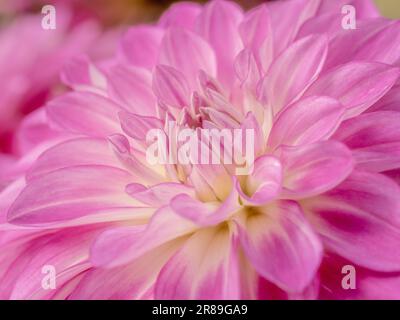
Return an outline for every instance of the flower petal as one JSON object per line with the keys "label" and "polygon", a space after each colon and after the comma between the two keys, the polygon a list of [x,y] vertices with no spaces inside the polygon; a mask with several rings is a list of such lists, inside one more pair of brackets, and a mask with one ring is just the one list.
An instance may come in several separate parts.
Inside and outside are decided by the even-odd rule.
{"label": "flower petal", "polygon": [[397,82],[395,86],[393,86],[389,92],[381,99],[370,108],[366,111],[368,112],[381,111],[400,111],[400,83]]}
{"label": "flower petal", "polygon": [[107,85],[105,75],[91,62],[87,56],[78,56],[68,61],[64,67],[61,74],[61,78],[64,83],[74,89],[79,91],[80,90],[95,91],[96,89],[101,90],[105,90]]}
{"label": "flower petal", "polygon": [[153,26],[147,26],[143,25],[129,28],[123,36],[121,40],[119,52],[123,59],[133,65],[144,68],[151,69],[156,64],[158,56],[159,49],[164,32],[163,29]]}
{"label": "flower petal", "polygon": [[0,191],[0,225],[6,223],[7,221],[7,213],[10,207],[15,200],[19,194],[24,188],[26,184],[24,178],[20,178],[10,183],[4,188]]}
{"label": "flower petal", "polygon": [[255,56],[251,52],[251,51],[247,49],[243,49],[237,56],[234,63],[235,71],[236,75],[239,80],[242,87],[245,83],[247,88],[251,90],[255,91],[257,84],[260,79],[260,74],[259,70]]}
{"label": "flower petal", "polygon": [[239,227],[239,238],[246,254],[259,274],[283,289],[292,292],[299,292],[304,290],[306,286],[310,284],[318,269],[322,255],[322,246],[318,238],[305,218],[300,208],[295,202],[283,201],[261,209],[257,209],[246,216],[242,216],[242,219],[237,222]]}
{"label": "flower petal", "polygon": [[344,112],[343,106],[336,100],[328,97],[316,96],[303,99],[285,109],[274,122],[272,130],[270,134],[268,146],[273,149],[281,145],[293,146],[312,143],[329,138],[335,131],[339,125]]}
{"label": "flower petal", "polygon": [[284,175],[282,197],[294,199],[303,198],[322,193],[334,187],[340,183],[350,174],[353,169],[353,161],[351,153],[345,146],[340,143],[333,141],[325,141],[303,146],[295,147],[280,147],[281,157],[280,157],[284,170]]}
{"label": "flower petal", "polygon": [[115,156],[111,151],[107,142],[105,139],[87,138],[78,138],[61,143],[45,151],[35,162],[27,174],[27,179],[28,181],[39,176],[41,176],[56,170],[73,166],[86,165],[101,165],[118,167],[120,166]]}
{"label": "flower petal", "polygon": [[132,148],[131,147],[128,139],[123,135],[116,134],[108,137],[108,140],[113,151],[116,156],[120,162],[120,164],[132,174],[132,180],[138,183],[142,183],[147,185],[156,184],[161,182],[165,180],[164,173],[164,167],[160,165],[149,166],[146,162],[146,156],[139,152],[139,151]]}
{"label": "flower petal", "polygon": [[36,110],[25,116],[21,123],[20,122],[19,127],[14,136],[14,141],[15,149],[18,150],[18,154],[25,155],[32,151],[40,145],[49,145],[58,141],[68,138],[71,134],[64,132],[57,131],[51,128],[47,117],[45,108],[40,108]]}
{"label": "flower petal", "polygon": [[343,32],[342,22],[343,16],[340,9],[338,10],[323,14],[317,15],[311,18],[304,23],[301,27],[297,35],[297,39],[299,39],[312,34],[327,34],[330,39],[334,38],[339,32]]}
{"label": "flower petal", "polygon": [[371,173],[355,171],[348,179],[336,188],[326,194],[301,202],[302,206],[307,213],[315,228],[319,233],[326,247],[330,250],[361,266],[374,270],[387,272],[400,271],[400,255],[398,249],[400,242],[400,215],[400,187],[392,180],[382,175]]}
{"label": "flower petal", "polygon": [[[363,59],[367,62],[379,62],[389,64],[394,64],[398,58],[398,49],[396,52],[397,44],[395,38],[398,34],[399,25],[397,21],[380,18],[376,19],[370,19],[363,21],[358,21],[356,30],[343,30],[339,33],[330,41],[328,58],[327,58],[324,69],[329,70],[334,67],[354,61],[357,55],[361,57],[364,55]],[[362,52],[364,51],[368,52],[371,49],[371,54]],[[383,46],[386,50],[381,50]],[[342,49],[347,47],[347,51]],[[377,46],[381,47],[377,50]]]}
{"label": "flower petal", "polygon": [[198,72],[202,70],[214,78],[217,73],[217,67],[215,53],[208,43],[199,36],[187,30],[171,28],[166,33],[163,38],[159,55],[159,64],[168,65],[182,72],[190,84],[193,89],[196,85],[195,79],[197,79]]}
{"label": "flower petal", "polygon": [[178,195],[172,199],[170,205],[172,210],[177,214],[188,219],[201,226],[206,226],[215,225],[226,220],[229,215],[234,213],[240,207],[237,200],[238,196],[236,189],[233,189],[228,197],[221,203],[204,203],[191,197],[189,194],[182,194]]}
{"label": "flower petal", "polygon": [[119,300],[146,299],[155,298],[152,292],[152,288],[159,272],[162,267],[176,250],[181,246],[182,240],[176,240],[162,245],[144,255],[140,258],[128,264],[114,268],[93,268],[88,271],[80,281],[77,287],[68,298],[71,299],[81,299],[86,300],[91,299],[96,300],[110,300],[114,299]]}
{"label": "flower petal", "polygon": [[400,167],[400,128],[399,124],[400,118],[400,112],[390,111],[379,111],[360,115],[360,116],[345,121],[334,136],[335,139],[339,140],[348,146],[353,152],[354,157],[357,163],[357,167],[361,169],[375,172],[379,172],[396,169]]}
{"label": "flower petal", "polygon": [[271,29],[273,33],[274,42],[273,43],[275,57],[277,56],[293,42],[302,24],[310,18],[314,16],[317,11],[319,5],[319,1],[297,0],[291,0],[283,2],[279,1],[271,2],[267,2],[266,5],[268,9],[272,14],[270,15],[271,21]]}
{"label": "flower petal", "polygon": [[157,97],[170,106],[175,107],[183,107],[189,105],[190,93],[188,85],[186,80],[182,73],[175,69],[171,67],[162,65],[157,65],[154,72],[153,77],[153,84],[152,84],[154,92],[157,96]]}
{"label": "flower petal", "polygon": [[[397,21],[381,31],[373,37],[369,39],[360,45],[352,59],[362,61],[374,61],[383,63],[388,64],[397,64],[400,60],[400,25],[399,21]],[[382,48],[386,48],[383,51]]]}
{"label": "flower petal", "polygon": [[151,86],[152,82],[151,72],[146,69],[122,66],[115,66],[110,68],[107,75],[108,83],[108,89],[110,97],[114,99],[124,107],[126,111],[145,116],[152,116],[156,115],[156,97],[153,92]]}
{"label": "flower petal", "polygon": [[196,227],[193,223],[176,215],[167,205],[156,211],[147,225],[123,227],[111,229],[106,231],[99,236],[94,243],[91,250],[91,261],[95,266],[110,267],[116,267],[130,262],[161,245],[174,239],[181,237],[194,231]]}
{"label": "flower petal", "polygon": [[332,97],[341,102],[346,109],[345,117],[348,118],[356,116],[366,110],[387,93],[395,83],[399,76],[399,69],[384,64],[364,62],[352,62],[334,69],[320,77],[306,92],[304,96],[319,95],[324,95]]}
{"label": "flower petal", "polygon": [[239,179],[236,184],[236,188],[238,191],[245,204],[254,205],[260,205],[264,204],[278,196],[281,190],[282,178],[282,167],[280,162],[276,157],[265,155],[260,157],[255,161],[253,170],[251,175],[249,175],[242,179],[241,184]]}
{"label": "flower petal", "polygon": [[239,280],[239,272],[236,252],[237,248],[234,241],[231,237],[229,227],[219,227],[203,229],[197,232],[186,241],[184,246],[172,257],[162,269],[158,277],[155,287],[155,299],[240,299]]}
{"label": "flower petal", "polygon": [[[8,298],[14,300],[30,300],[51,299],[62,288],[63,284],[89,268],[87,261],[90,243],[93,239],[102,229],[98,226],[86,226],[70,230],[66,229],[62,229],[56,232],[51,232],[45,235],[39,235],[22,245],[23,250],[8,269],[1,284],[4,291],[11,285],[10,295]],[[44,289],[42,285],[45,274],[43,271],[45,266],[50,266],[54,267],[56,288],[53,290]]]}
{"label": "flower petal", "polygon": [[207,3],[196,20],[196,28],[198,33],[211,44],[216,54],[218,70],[218,79],[229,88],[233,85],[234,75],[233,63],[236,56],[242,47],[242,43],[238,30],[238,26],[242,18],[242,9],[235,3],[221,0],[223,1],[214,1]]}
{"label": "flower petal", "polygon": [[168,182],[170,183],[162,183],[146,188],[145,186],[136,183],[130,184],[126,187],[126,191],[131,197],[148,205],[157,207],[166,205],[176,196],[182,194],[186,194],[194,197],[195,196],[193,188],[181,183]]}
{"label": "flower petal", "polygon": [[119,115],[122,130],[129,136],[137,140],[142,141],[146,141],[146,137],[148,133],[151,129],[162,129],[163,127],[162,121],[155,117],[147,116],[143,116],[127,112],[121,111]]}
{"label": "flower petal", "polygon": [[324,36],[311,35],[295,42],[278,57],[272,65],[267,75],[262,81],[259,88],[259,92],[262,99],[267,101],[269,105],[273,107],[275,114],[291,102],[308,88],[317,77],[323,66],[327,53],[327,42]]}
{"label": "flower petal", "polygon": [[246,13],[239,27],[239,32],[245,47],[249,48],[255,55],[267,39],[272,37],[271,31],[270,18],[270,13],[266,5],[260,5]]}
{"label": "flower petal", "polygon": [[173,3],[162,15],[159,20],[159,25],[165,29],[172,27],[178,27],[186,29],[193,30],[195,26],[195,22],[202,9],[202,8],[199,4],[191,2],[180,2],[176,3]]}
{"label": "flower petal", "polygon": [[48,103],[46,108],[48,116],[51,122],[67,131],[94,137],[105,137],[109,135],[120,131],[117,114],[121,108],[110,100],[96,94],[87,92],[71,92],[56,98]]}
{"label": "flower petal", "polygon": [[131,177],[129,173],[123,170],[107,166],[93,165],[91,166],[78,166],[60,169],[31,180],[10,208],[8,215],[8,220],[12,223],[22,225],[38,225],[55,223],[78,218],[98,212],[102,210],[114,208],[133,207],[136,202],[124,192],[124,188],[130,181]]}
{"label": "flower petal", "polygon": [[[321,288],[320,299],[329,300],[345,300],[349,299],[354,300],[398,300],[400,296],[398,289],[400,285],[400,273],[387,273],[375,272],[353,264],[353,262],[330,253],[329,255],[326,255],[322,264],[320,273],[321,275]],[[350,266],[354,267],[355,275],[355,288],[345,290],[342,285],[346,272],[343,272],[345,266]]]}

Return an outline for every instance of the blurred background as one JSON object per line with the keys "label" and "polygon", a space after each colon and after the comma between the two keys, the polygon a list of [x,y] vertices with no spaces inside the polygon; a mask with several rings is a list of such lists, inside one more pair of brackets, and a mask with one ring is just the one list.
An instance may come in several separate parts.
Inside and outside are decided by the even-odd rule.
{"label": "blurred background", "polygon": [[[86,14],[94,14],[98,18],[105,22],[107,26],[112,25],[129,23],[133,21],[138,22],[147,22],[156,19],[166,7],[168,7],[171,3],[179,1],[167,0],[46,0],[0,0],[0,13],[13,13],[21,11],[38,11],[42,5],[53,3],[73,3],[81,9],[86,7]],[[384,16],[391,18],[400,18],[400,0],[374,0],[379,9]],[[244,7],[249,8],[260,3],[269,0],[235,0]],[[191,0],[201,3],[207,2],[207,0]]]}
{"label": "blurred background", "polygon": [[390,18],[400,18],[400,0],[375,0],[376,3],[383,15]]}

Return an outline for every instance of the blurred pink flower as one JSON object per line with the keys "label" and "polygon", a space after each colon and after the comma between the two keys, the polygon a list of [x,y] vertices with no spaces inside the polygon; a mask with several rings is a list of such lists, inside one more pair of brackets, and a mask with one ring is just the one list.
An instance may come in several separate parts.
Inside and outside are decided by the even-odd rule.
{"label": "blurred pink flower", "polygon": [[[122,38],[118,55],[113,61],[97,66],[85,59],[74,60],[63,73],[63,80],[74,90],[49,102],[42,116],[28,121],[19,138],[23,142],[29,132],[38,134],[37,144],[16,164],[9,167],[15,174],[14,182],[8,184],[0,194],[1,229],[0,244],[0,297],[14,299],[335,299],[400,298],[400,205],[399,168],[400,164],[399,95],[400,23],[380,18],[369,1],[352,1],[358,12],[357,30],[342,30],[341,5],[348,1],[292,0],[268,3],[245,13],[232,2],[212,1],[203,7],[190,3],[174,4],[156,24],[131,27]],[[146,134],[150,128],[163,128],[169,120],[181,128],[253,128],[255,133],[256,159],[252,175],[236,177],[233,165],[151,165],[146,162]],[[341,268],[349,263],[357,269],[357,289],[343,290]],[[43,265],[53,265],[57,271],[57,289],[48,291],[41,287]],[[44,140],[41,130],[32,129],[34,123],[52,126]]]}
{"label": "blurred pink flower", "polygon": [[[42,105],[56,90],[60,91],[59,73],[65,62],[78,54],[93,53],[92,44],[99,39],[101,29],[99,24],[94,19],[78,19],[68,6],[58,5],[56,13],[56,30],[46,30],[42,28],[41,20],[44,16],[40,14],[21,14],[14,18],[10,24],[6,24],[0,28],[0,77],[2,84],[0,99],[0,151],[17,155],[24,152],[14,145],[13,138],[16,128],[24,116]],[[105,54],[99,53],[95,58]],[[112,48],[112,42],[108,45]]]}

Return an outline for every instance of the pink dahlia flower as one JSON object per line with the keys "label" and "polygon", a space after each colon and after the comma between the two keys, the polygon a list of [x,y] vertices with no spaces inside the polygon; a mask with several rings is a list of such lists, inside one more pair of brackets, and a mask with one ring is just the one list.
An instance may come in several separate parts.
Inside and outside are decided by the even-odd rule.
{"label": "pink dahlia flower", "polygon": [[[20,173],[0,193],[1,230],[0,243],[0,294],[2,298],[24,299],[339,299],[400,298],[400,189],[399,185],[400,149],[400,97],[399,92],[400,24],[380,17],[368,0],[351,1],[357,12],[357,30],[342,29],[342,5],[349,1],[313,0],[292,0],[268,3],[245,13],[235,3],[213,0],[203,7],[192,2],[173,5],[156,24],[131,27],[122,38],[118,54],[113,61],[98,69],[87,60],[72,64],[62,77],[74,90],[49,102],[40,122],[52,128],[51,134],[33,149],[47,149],[38,157],[32,150],[9,169]],[[176,129],[253,129],[255,160],[250,175],[237,175],[235,164],[150,164],[145,156],[151,142],[145,138],[151,129],[159,129],[171,138],[173,132],[166,129],[171,121]],[[49,290],[43,287],[43,266],[54,266],[57,286]],[[343,286],[343,266],[355,268],[356,286],[350,289]]]}

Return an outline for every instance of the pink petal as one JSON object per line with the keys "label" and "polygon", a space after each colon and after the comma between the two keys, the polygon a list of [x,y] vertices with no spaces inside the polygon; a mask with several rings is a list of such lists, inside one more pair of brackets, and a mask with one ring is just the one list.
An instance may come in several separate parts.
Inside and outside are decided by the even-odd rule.
{"label": "pink petal", "polygon": [[400,226],[400,216],[397,214],[400,204],[398,197],[400,187],[391,179],[381,174],[364,172],[355,170],[344,182],[334,189],[329,192],[328,196],[333,198],[338,201],[352,206],[386,221],[393,225]]}
{"label": "pink petal", "polygon": [[270,15],[271,23],[271,29],[273,33],[273,40],[274,56],[276,57],[292,43],[296,36],[299,29],[305,21],[314,16],[319,6],[319,1],[299,0],[284,1],[286,2],[279,1],[271,2],[267,2],[266,5],[268,9],[272,14]]}
{"label": "pink petal", "polygon": [[369,146],[369,147],[353,151],[353,155],[357,165],[357,169],[364,170],[374,172],[379,172],[397,169],[400,168],[400,142],[394,142],[392,143],[386,143],[381,145]]}
{"label": "pink petal", "polygon": [[114,267],[128,263],[154,249],[162,244],[190,233],[196,229],[195,225],[173,213],[169,207],[162,207],[153,215],[149,223],[144,226],[133,226],[116,228],[106,231],[99,236],[94,243],[91,250],[91,262],[96,266]]}
{"label": "pink petal", "polygon": [[269,147],[273,149],[281,145],[286,145],[293,146],[312,143],[329,138],[335,131],[339,125],[344,113],[344,108],[337,100],[327,97],[317,96],[303,99],[285,109],[274,122],[272,130],[269,137]]}
{"label": "pink petal", "polygon": [[163,175],[162,165],[149,166],[146,162],[146,156],[139,152],[138,150],[131,148],[129,141],[124,135],[116,134],[115,135],[109,136],[108,140],[113,151],[116,157],[120,162],[121,165],[132,174],[132,180],[138,183],[151,184],[156,184],[161,182],[165,180],[165,177]]}
{"label": "pink petal", "polygon": [[357,62],[351,62],[351,63],[341,66],[321,76],[306,92],[304,96],[319,95],[324,95],[332,97],[339,100],[347,110],[345,116],[347,118],[353,117],[358,115],[367,109],[386,94],[395,83],[399,75],[399,69],[386,65],[377,63]]}
{"label": "pink petal", "polygon": [[382,98],[370,108],[366,111],[368,112],[381,111],[400,111],[400,84],[396,82],[396,85],[392,87],[390,91]]}
{"label": "pink petal", "polygon": [[[357,50],[355,54],[352,58],[355,60],[364,61],[374,61],[383,63],[388,64],[397,64],[400,60],[400,24],[397,20],[396,22],[386,28],[364,42]],[[383,51],[382,48],[386,48]]]}
{"label": "pink petal", "polygon": [[327,52],[327,40],[322,36],[317,36],[313,35],[299,40],[294,43],[279,56],[272,65],[267,75],[260,84],[259,90],[261,97],[269,103],[274,109],[276,114],[283,108],[290,103],[307,89],[317,77],[323,66]]}
{"label": "pink petal", "polygon": [[117,168],[97,165],[90,166],[78,166],[60,169],[39,177],[30,181],[11,207],[8,214],[8,220],[13,223],[24,225],[32,225],[49,224],[78,218],[95,213],[102,210],[114,208],[132,207],[135,203],[132,198],[124,193],[125,186],[130,182],[131,176],[127,172]]}
{"label": "pink petal", "polygon": [[132,226],[111,228],[102,233],[96,238],[91,247],[90,260],[93,266],[98,267],[104,267],[111,268],[128,263],[131,259],[127,254],[129,255],[132,246],[135,246],[135,242],[140,241],[140,238],[143,237],[143,230],[145,229],[145,225]]}
{"label": "pink petal", "polygon": [[229,87],[233,84],[234,77],[233,63],[236,56],[242,47],[242,43],[238,31],[238,26],[243,16],[241,7],[232,2],[224,1],[215,1],[207,3],[198,17],[196,23],[196,30],[203,38],[211,44],[216,54],[218,69],[218,79],[224,84]]}
{"label": "pink petal", "polygon": [[394,169],[396,170],[392,170],[384,172],[385,175],[390,178],[394,180],[395,181],[400,185],[400,169]]}
{"label": "pink petal", "polygon": [[145,186],[136,183],[130,184],[126,187],[126,192],[133,198],[146,204],[150,206],[158,207],[166,205],[176,196],[180,194],[185,194],[195,196],[193,188],[181,183],[169,182],[171,183],[162,183],[146,188]]}
{"label": "pink petal", "polygon": [[342,142],[352,149],[358,167],[365,170],[378,172],[395,169],[400,166],[400,129],[399,125],[400,117],[400,113],[393,111],[382,111],[363,114],[355,118],[350,119],[344,122],[334,136],[334,138]]}
{"label": "pink petal", "polygon": [[174,28],[167,31],[162,41],[158,63],[168,65],[182,72],[191,84],[191,88],[196,86],[195,80],[199,71],[202,70],[211,76],[215,77],[217,73],[217,67],[215,53],[208,43],[199,36],[187,30]]}
{"label": "pink petal", "polygon": [[43,144],[55,143],[58,141],[68,137],[70,134],[64,132],[60,132],[55,130],[50,127],[45,108],[40,108],[25,116],[20,124],[18,129],[15,133],[14,140],[15,149],[19,151],[17,153],[26,155],[27,153],[32,151],[40,145]]}
{"label": "pink petal", "polygon": [[109,135],[120,131],[117,114],[120,109],[115,103],[99,95],[86,92],[72,92],[61,96],[51,101],[47,105],[47,115],[53,124],[73,133],[84,134],[88,136],[99,137],[105,137]]}
{"label": "pink petal", "polygon": [[241,183],[237,182],[235,187],[246,204],[253,205],[260,205],[264,204],[278,196],[281,190],[282,178],[282,167],[280,162],[276,157],[265,155],[258,158],[257,159],[254,164],[254,169],[250,175],[243,179]]}
{"label": "pink petal", "polygon": [[0,153],[0,191],[9,184],[10,181],[14,179],[15,176],[13,171],[10,176],[10,168],[14,168],[15,167],[16,157],[12,155],[3,153]]}
{"label": "pink petal", "polygon": [[29,180],[49,173],[56,170],[73,166],[88,165],[101,165],[118,167],[120,165],[112,152],[110,152],[109,145],[105,139],[87,138],[80,138],[78,139],[70,140],[57,145],[45,151],[35,162],[27,174],[27,180]]}
{"label": "pink petal", "polygon": [[[355,30],[343,30],[332,39],[329,44],[329,53],[324,68],[325,70],[329,70],[333,67],[354,61],[354,57],[359,52],[370,49],[368,46],[374,47],[376,41],[383,37],[387,37],[386,33],[392,35],[392,33],[388,31],[395,26],[395,22],[387,19],[370,19],[366,20],[358,20],[357,27]],[[381,62],[389,64],[393,64],[393,62],[373,58],[371,61],[377,62]],[[385,43],[384,47],[395,47],[396,44],[392,45]],[[388,53],[393,52],[390,49]],[[343,50],[343,48],[347,48],[347,50]],[[385,53],[381,53],[381,55],[385,55]],[[387,50],[381,50],[385,52]]]}
{"label": "pink petal", "polygon": [[[87,270],[90,266],[86,263],[88,256],[90,243],[96,235],[102,229],[99,227],[78,227],[71,230],[66,229],[46,234],[39,234],[34,238],[25,238],[25,242],[20,247],[22,250],[9,267],[1,281],[2,291],[9,291],[9,299],[23,300],[32,299],[50,299],[65,283],[78,274]],[[55,268],[56,276],[56,290],[45,290],[42,286],[42,281],[45,276],[42,271],[45,265],[50,265]]]}
{"label": "pink petal", "polygon": [[198,225],[205,226],[215,225],[222,222],[227,219],[229,215],[236,211],[239,207],[237,190],[233,189],[227,198],[221,203],[204,203],[194,198],[187,194],[182,194],[178,195],[171,200],[170,207],[175,213],[192,221]]}
{"label": "pink petal", "polygon": [[[350,300],[393,300],[391,299],[398,300],[400,296],[398,289],[400,285],[400,273],[382,273],[369,270],[353,264],[352,262],[332,254],[326,256],[321,267],[321,290],[320,299]],[[342,281],[346,274],[342,273],[343,267],[348,265],[355,267],[356,277],[356,287],[348,290],[343,289],[342,285]]]}
{"label": "pink petal", "polygon": [[183,107],[189,105],[190,91],[185,78],[182,73],[177,70],[173,68],[168,66],[158,65],[155,69],[153,76],[153,84],[152,84],[154,92],[160,100],[173,107]]}
{"label": "pink petal", "polygon": [[146,141],[146,136],[151,129],[162,129],[163,127],[162,121],[155,117],[146,116],[142,116],[135,114],[127,112],[120,112],[119,114],[121,125],[122,130],[128,135],[133,138],[140,141]]}
{"label": "pink petal", "polygon": [[260,73],[255,56],[247,49],[244,49],[237,55],[234,66],[236,75],[243,86],[244,82],[250,89],[256,89],[257,84],[260,79]]}
{"label": "pink petal", "polygon": [[106,89],[106,79],[100,70],[98,70],[94,64],[90,62],[89,58],[86,56],[78,56],[68,61],[64,67],[61,74],[61,78],[64,83],[72,88],[76,90],[81,90],[94,91],[95,89],[90,87],[94,87],[98,89],[102,90]]}
{"label": "pink petal", "polygon": [[[337,1],[321,0],[318,13],[314,18],[310,19],[304,23],[298,35],[298,37],[313,33],[322,33],[327,32],[332,33],[336,33],[340,32],[344,33],[352,30],[343,30],[342,25],[343,14],[342,13],[342,7],[345,5],[350,5],[355,7],[358,26],[371,18],[379,18],[381,15],[372,0],[335,0]],[[308,30],[308,32],[304,31]]]}
{"label": "pink petal", "polygon": [[170,6],[162,15],[159,20],[159,25],[167,30],[170,27],[180,27],[186,29],[193,30],[195,26],[195,22],[202,9],[202,8],[199,4],[190,2],[178,2],[180,3],[175,3]]}
{"label": "pink petal", "polygon": [[235,243],[231,237],[229,229],[225,228],[208,228],[197,232],[185,242],[184,246],[168,261],[159,274],[155,287],[155,299],[237,299],[240,297],[239,282],[239,274],[236,250],[237,250]]}
{"label": "pink petal", "polygon": [[[248,112],[245,118],[241,123],[240,127],[243,133],[242,136],[245,137],[245,133],[247,129],[251,129],[254,130],[254,152],[255,156],[259,154],[261,154],[265,147],[265,140],[263,132],[261,127],[256,117],[252,112]],[[246,144],[245,138],[243,142],[242,140],[242,147],[243,149]]]}
{"label": "pink petal", "polygon": [[151,69],[156,63],[158,56],[159,48],[164,32],[162,28],[151,26],[142,25],[129,28],[123,36],[120,45],[120,54],[124,60],[135,66]]}
{"label": "pink petal", "polygon": [[260,5],[249,11],[245,15],[239,27],[240,35],[244,44],[244,46],[250,49],[255,53],[260,49],[263,44],[267,39],[272,37],[271,31],[270,18],[270,13],[266,5]]}
{"label": "pink petal", "polygon": [[310,218],[320,235],[326,247],[330,250],[361,266],[374,270],[387,272],[400,271],[400,255],[397,249],[400,244],[400,219],[398,213],[400,209],[400,187],[390,179],[382,175],[355,171],[348,179],[336,188],[326,194],[306,201],[302,204],[306,212],[310,213]]}
{"label": "pink petal", "polygon": [[320,284],[319,275],[316,275],[312,281],[303,291],[297,292],[288,292],[281,289],[279,287],[268,281],[265,278],[259,277],[258,282],[257,298],[260,300],[317,300],[319,296]]}
{"label": "pink petal", "polygon": [[206,102],[213,106],[207,109],[214,109],[215,111],[222,112],[231,117],[233,121],[242,121],[243,117],[242,113],[234,106],[230,103],[229,99],[216,89],[208,87],[209,79],[202,79],[208,76],[203,73],[199,73],[201,74],[200,80],[203,84],[203,87],[206,98]]}
{"label": "pink petal", "polygon": [[280,157],[284,170],[284,175],[282,197],[294,199],[299,198],[303,198],[322,193],[334,187],[340,183],[350,174],[353,169],[353,161],[350,150],[340,143],[333,141],[326,141],[303,146],[293,147],[280,147],[281,157]]}
{"label": "pink petal", "polygon": [[123,106],[127,111],[145,116],[154,116],[156,113],[156,98],[151,88],[152,81],[151,72],[146,69],[122,66],[114,66],[108,72],[108,88],[110,96]]}
{"label": "pink petal", "polygon": [[297,39],[314,34],[322,34],[324,33],[328,35],[330,40],[338,34],[338,33],[343,32],[342,22],[343,16],[341,13],[341,6],[338,10],[323,14],[314,16],[314,17],[306,21],[301,27],[297,35]]}
{"label": "pink petal", "polygon": [[306,286],[310,284],[318,269],[322,255],[322,246],[319,240],[307,222],[300,208],[295,202],[277,202],[277,203],[268,207],[258,209],[252,214],[245,216],[238,222],[239,230],[239,238],[246,254],[259,274],[283,289],[292,292],[299,292],[305,289]]}
{"label": "pink petal", "polygon": [[218,199],[215,192],[212,187],[208,184],[206,177],[203,177],[201,173],[200,174],[201,170],[195,166],[188,176],[188,180],[193,186],[195,188],[198,199],[205,202],[211,201],[217,201]]}
{"label": "pink petal", "polygon": [[200,108],[200,111],[209,117],[212,123],[218,128],[222,130],[223,128],[233,129],[238,127],[238,122],[234,120],[228,114],[219,111],[214,108],[208,107],[210,108],[205,107],[207,108]]}
{"label": "pink petal", "polygon": [[5,167],[0,172],[0,190],[9,183],[24,176],[29,170],[35,162],[38,157],[45,151],[60,142],[67,138],[62,139],[50,139],[45,142],[40,144],[27,153],[16,161],[16,159],[12,158],[10,159],[14,160],[10,163],[4,162],[3,164]]}
{"label": "pink petal", "polygon": [[103,300],[116,299],[118,300],[147,299],[154,297],[151,291],[159,271],[181,244],[182,240],[177,240],[165,244],[147,253],[140,258],[129,264],[114,268],[93,268],[88,271],[79,283],[77,287],[69,297],[69,299],[81,299],[85,300],[90,299],[97,300],[95,299]]}
{"label": "pink petal", "polygon": [[3,224],[7,222],[7,213],[10,207],[13,203],[17,197],[24,188],[26,184],[24,178],[20,178],[10,183],[4,188],[0,191],[0,224]]}

